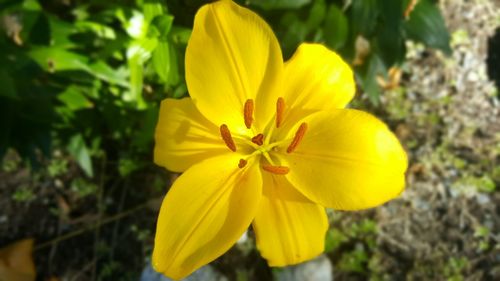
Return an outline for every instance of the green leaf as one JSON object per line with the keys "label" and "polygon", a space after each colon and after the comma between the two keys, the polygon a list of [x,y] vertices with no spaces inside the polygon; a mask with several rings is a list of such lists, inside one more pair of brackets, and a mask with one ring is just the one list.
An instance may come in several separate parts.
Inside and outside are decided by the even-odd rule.
{"label": "green leaf", "polygon": [[334,49],[339,49],[343,47],[347,39],[348,35],[348,22],[346,17],[340,9],[336,5],[331,4],[326,15],[324,26],[324,37],[326,44],[330,47]]}
{"label": "green leaf", "polygon": [[155,17],[151,23],[149,28],[148,35],[150,37],[157,37],[159,40],[166,41],[168,40],[168,35],[171,29],[174,18],[173,16],[169,15],[161,15],[156,17]]}
{"label": "green leaf", "polygon": [[371,102],[376,105],[378,104],[381,91],[381,89],[376,80],[377,75],[383,76],[388,72],[381,58],[377,54],[372,54],[367,62],[362,65],[361,68],[357,69],[356,73],[360,80],[362,85],[363,89],[368,96]]}
{"label": "green leaf", "polygon": [[311,0],[250,0],[249,3],[259,7],[267,10],[280,9],[296,9],[301,7],[311,2]]}
{"label": "green leaf", "polygon": [[47,46],[51,43],[52,35],[51,26],[47,15],[43,13],[39,13],[39,15],[33,23],[33,24],[29,30],[29,34],[27,39],[24,41],[28,41],[32,44],[37,45],[43,45]]}
{"label": "green leaf", "polygon": [[403,9],[403,1],[399,0],[378,0],[378,9],[383,20],[385,25],[389,26],[395,29],[399,29],[402,23],[404,10]]}
{"label": "green leaf", "polygon": [[114,29],[100,23],[89,21],[76,21],[75,23],[75,27],[82,31],[90,31],[96,34],[98,37],[111,40],[115,40],[117,36],[114,30]]}
{"label": "green leaf", "polygon": [[127,58],[129,59],[137,57],[141,63],[145,62],[151,57],[152,53],[155,49],[157,47],[158,41],[156,38],[140,38],[142,39],[138,39],[131,42],[127,50]]}
{"label": "green leaf", "polygon": [[312,31],[318,28],[319,26],[323,21],[324,20],[327,8],[324,0],[316,0],[311,8],[306,24],[309,30]]}
{"label": "green leaf", "polygon": [[169,44],[169,53],[170,57],[169,61],[170,67],[169,75],[167,80],[169,85],[176,85],[180,82],[181,78],[179,74],[179,67],[177,51],[174,45],[173,44]]}
{"label": "green leaf", "polygon": [[362,34],[367,38],[371,37],[374,31],[376,26],[376,22],[378,14],[378,9],[377,0],[353,0],[351,7],[351,22],[352,28],[354,35]]}
{"label": "green leaf", "polygon": [[[43,17],[42,13],[38,11],[33,10],[35,11],[24,10],[22,14],[21,20],[21,24],[22,28],[20,31],[20,36],[23,42],[27,42],[34,43],[30,40],[32,28],[35,28],[37,30],[33,32],[40,32],[44,33],[44,38],[45,36],[49,37],[49,32],[48,28],[37,26],[35,27],[35,23],[36,25],[39,21],[39,17]],[[47,22],[43,23],[48,25],[48,23]],[[45,40],[41,40],[39,41],[43,41]]]}
{"label": "green leaf", "polygon": [[376,52],[380,54],[381,57],[387,66],[391,66],[402,61],[405,55],[405,47],[403,35],[403,8],[401,0],[378,0],[381,17],[381,22],[377,31],[375,41],[377,47]]}
{"label": "green leaf", "polygon": [[66,49],[73,48],[77,46],[77,44],[71,40],[71,36],[77,32],[77,30],[73,24],[61,20],[55,17],[49,15],[48,20],[50,27],[50,46],[55,47],[62,49]]}
{"label": "green leaf", "polygon": [[112,68],[108,65],[102,61],[99,61],[90,65],[89,66],[90,70],[92,74],[98,78],[111,84],[114,84],[126,87],[127,85],[126,77],[126,73],[122,67],[123,71],[117,70]]}
{"label": "green leaf", "polygon": [[325,248],[324,253],[328,253],[335,250],[345,242],[349,240],[347,236],[336,228],[332,228],[327,231],[325,238]]}
{"label": "green leaf", "polygon": [[128,60],[128,64],[130,72],[130,91],[128,94],[124,94],[123,98],[125,101],[129,101],[136,102],[138,108],[145,108],[145,103],[142,96],[143,78],[143,64],[139,57],[135,56]]}
{"label": "green leaf", "polygon": [[107,82],[111,84],[119,85],[124,87],[128,87],[128,83],[126,77],[126,72],[117,70],[112,68],[108,65],[102,61],[98,61],[89,65],[89,73],[102,80]]}
{"label": "green leaf", "polygon": [[0,96],[11,98],[17,98],[17,95],[14,83],[14,81],[7,71],[5,69],[1,68],[0,69],[0,86],[1,84]]}
{"label": "green leaf", "polygon": [[135,171],[141,168],[141,163],[136,160],[137,159],[132,159],[123,157],[119,159],[118,166],[118,170],[121,177],[126,177]]}
{"label": "green leaf", "polygon": [[146,0],[143,5],[143,10],[144,18],[146,23],[150,23],[155,17],[165,14],[165,10],[166,4],[164,1],[158,0]]}
{"label": "green leaf", "polygon": [[26,0],[24,1],[23,2],[23,8],[27,10],[34,11],[38,11],[42,9],[38,1],[34,0]]}
{"label": "green leaf", "polygon": [[287,12],[282,18],[279,24],[284,27],[284,35],[280,36],[283,38],[282,43],[283,54],[285,58],[289,58],[293,53],[296,50],[297,46],[305,40],[308,33],[309,32],[307,26],[301,20],[296,13],[291,12]]}
{"label": "green leaf", "polygon": [[88,147],[87,147],[81,134],[75,134],[70,140],[67,148],[69,153],[73,156],[86,175],[89,177],[93,177],[93,169],[90,155]]}
{"label": "green leaf", "polygon": [[177,26],[173,26],[171,29],[170,36],[173,42],[178,44],[185,45],[186,45],[191,35],[192,30],[188,28],[179,27]]}
{"label": "green leaf", "polygon": [[146,107],[146,105],[142,96],[143,78],[143,66],[146,61],[150,58],[152,53],[156,48],[158,44],[158,40],[155,38],[141,38],[143,39],[134,40],[131,44],[127,50],[128,65],[130,73],[130,92],[124,95],[123,97],[125,101],[132,101],[136,103],[138,109],[142,109]]}
{"label": "green leaf", "polygon": [[78,70],[89,71],[88,63],[88,59],[84,56],[59,48],[39,47],[29,52],[28,55],[38,63],[45,71],[52,72],[71,70]]}
{"label": "green leaf", "polygon": [[442,50],[445,54],[450,55],[452,52],[450,45],[450,35],[447,29],[442,15],[437,5],[436,5],[430,0],[420,0],[410,15],[409,19],[404,26],[409,38],[421,42],[430,47]]}
{"label": "green leaf", "polygon": [[148,27],[148,22],[145,21],[144,15],[139,12],[135,11],[133,11],[133,15],[132,16],[129,20],[124,23],[124,27],[126,31],[129,36],[135,39],[139,39],[144,37],[147,33]]}
{"label": "green leaf", "polygon": [[171,67],[170,66],[170,50],[169,43],[165,41],[160,41],[158,45],[153,53],[153,55],[152,59],[154,68],[156,72],[159,76],[163,82],[168,82],[169,75]]}
{"label": "green leaf", "polygon": [[[81,55],[59,48],[39,47],[29,52],[29,56],[37,62],[44,70],[49,72],[68,71],[75,71],[77,70],[84,71],[91,75],[109,83],[127,87],[128,86],[125,73],[120,72],[113,69],[103,62],[100,61],[90,64],[87,58]],[[146,50],[141,45],[134,54],[142,58],[150,56],[150,51]],[[146,44],[148,49],[152,47]]]}
{"label": "green leaf", "polygon": [[66,107],[73,111],[92,107],[93,105],[85,96],[85,95],[81,93],[80,89],[74,86],[69,86],[65,91],[58,95],[57,99],[64,103]]}

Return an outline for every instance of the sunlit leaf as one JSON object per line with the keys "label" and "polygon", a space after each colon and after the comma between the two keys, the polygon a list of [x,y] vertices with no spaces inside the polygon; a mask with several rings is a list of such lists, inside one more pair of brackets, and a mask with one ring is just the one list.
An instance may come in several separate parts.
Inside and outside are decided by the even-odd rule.
{"label": "sunlit leaf", "polygon": [[107,39],[112,40],[116,39],[117,35],[114,29],[110,27],[96,22],[88,21],[76,21],[75,23],[75,27],[77,27],[79,31],[84,31],[88,30],[93,32],[94,33],[99,37]]}
{"label": "sunlit leaf", "polygon": [[23,8],[27,10],[33,11],[37,11],[41,10],[41,7],[37,0],[26,0],[24,1],[23,2]]}
{"label": "sunlit leaf", "polygon": [[69,70],[78,70],[89,71],[88,60],[85,56],[74,53],[63,49],[57,48],[43,47],[39,47],[29,52],[28,55],[32,58],[45,70],[49,72],[53,72]]}
{"label": "sunlit leaf", "polygon": [[125,28],[129,36],[136,39],[143,38],[147,34],[148,24],[145,20],[144,16],[141,12],[133,11],[133,15],[132,16],[125,24]]}
{"label": "sunlit leaf", "polygon": [[169,44],[169,53],[170,57],[169,61],[170,69],[169,73],[168,80],[169,85],[177,85],[180,81],[181,78],[179,72],[179,65],[177,52],[173,44]]}
{"label": "sunlit leaf", "polygon": [[89,177],[93,177],[93,168],[92,164],[89,150],[85,143],[85,142],[81,134],[75,134],[70,140],[68,146],[68,151],[74,158],[85,173]]}
{"label": "sunlit leaf", "polygon": [[171,58],[170,54],[170,50],[169,43],[167,42],[161,41],[163,42],[159,42],[157,47],[153,53],[153,57],[152,59],[154,68],[156,72],[162,80],[164,82],[168,82],[168,80],[170,72],[170,58]]}
{"label": "sunlit leaf", "polygon": [[152,21],[149,27],[148,36],[151,37],[156,37],[160,40],[162,41],[166,41],[168,39],[168,35],[171,29],[173,22],[173,16],[167,15],[162,15],[155,17]]}
{"label": "sunlit leaf", "polygon": [[128,101],[132,101],[136,103],[137,108],[141,109],[145,108],[145,104],[144,100],[142,96],[143,78],[143,68],[144,62],[148,60],[151,56],[158,44],[158,40],[155,38],[142,38],[142,39],[133,41],[129,47],[127,51],[128,65],[130,73],[130,91],[128,95],[124,95],[124,100]]}
{"label": "sunlit leaf", "polygon": [[134,56],[128,60],[128,64],[130,73],[130,79],[129,77],[130,85],[130,92],[125,94],[124,95],[124,101],[131,101],[136,102],[138,108],[144,108],[145,103],[142,97],[143,77],[143,63],[138,56]]}
{"label": "sunlit leaf", "polygon": [[85,97],[77,87],[73,86],[69,86],[65,91],[58,95],[57,99],[64,103],[66,107],[74,111],[76,110],[88,108],[92,107],[93,104]]}
{"label": "sunlit leaf", "polygon": [[[60,71],[73,71],[80,70],[112,84],[123,86],[127,86],[126,77],[125,73],[122,73],[113,69],[103,62],[98,61],[89,65],[89,60],[84,56],[63,49],[57,48],[41,47],[32,50],[28,55],[32,58],[46,71],[53,73]],[[143,59],[150,57],[150,51],[143,49],[140,45],[135,49],[136,55]]]}
{"label": "sunlit leaf", "polygon": [[126,79],[126,75],[125,71],[117,70],[112,68],[108,65],[102,61],[98,61],[93,63],[88,66],[89,73],[100,79],[109,83],[126,87],[129,86]]}
{"label": "sunlit leaf", "polygon": [[145,0],[143,6],[143,11],[145,22],[149,23],[156,17],[165,14],[166,3],[164,1],[158,0]]}

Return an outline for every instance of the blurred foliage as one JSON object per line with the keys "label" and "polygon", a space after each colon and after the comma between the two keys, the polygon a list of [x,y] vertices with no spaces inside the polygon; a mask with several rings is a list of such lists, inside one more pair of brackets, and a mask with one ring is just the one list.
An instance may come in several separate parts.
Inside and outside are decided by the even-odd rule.
{"label": "blurred foliage", "polygon": [[[49,158],[54,147],[64,150],[74,158],[88,178],[95,174],[92,159],[104,157],[119,162],[119,174],[126,175],[143,166],[151,151],[159,101],[167,97],[177,98],[188,95],[184,79],[184,52],[190,33],[195,12],[206,1],[198,0],[134,0],[120,1],[9,0],[0,2],[1,31],[0,36],[0,127],[0,160],[9,148],[13,148],[25,159],[35,166],[42,155]],[[354,68],[358,83],[375,104],[383,90],[376,79],[388,78],[389,68],[401,66],[405,57],[405,40],[410,39],[450,54],[449,36],[437,5],[432,0],[363,0],[341,1],[313,0],[247,0],[244,4],[255,10],[269,22],[280,40],[285,58],[289,58],[299,44],[305,41],[321,42],[340,53]],[[55,173],[64,167],[52,167]]]}

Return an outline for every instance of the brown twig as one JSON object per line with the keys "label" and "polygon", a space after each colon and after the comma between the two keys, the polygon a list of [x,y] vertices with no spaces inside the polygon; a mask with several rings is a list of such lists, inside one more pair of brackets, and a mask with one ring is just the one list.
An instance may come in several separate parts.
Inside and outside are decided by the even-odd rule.
{"label": "brown twig", "polygon": [[45,248],[50,246],[55,243],[59,243],[60,242],[74,237],[101,226],[115,221],[121,219],[149,206],[149,201],[138,205],[130,209],[107,218],[100,220],[96,223],[90,226],[81,228],[74,231],[57,237],[53,239],[46,242],[40,244],[36,246],[34,250],[37,251]]}

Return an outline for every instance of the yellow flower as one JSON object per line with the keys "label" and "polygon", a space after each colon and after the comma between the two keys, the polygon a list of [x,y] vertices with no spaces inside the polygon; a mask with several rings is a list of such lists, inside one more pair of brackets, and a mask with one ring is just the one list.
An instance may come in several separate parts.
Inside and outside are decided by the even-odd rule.
{"label": "yellow flower", "polygon": [[159,215],[153,255],[153,264],[156,270],[174,279],[181,279],[226,252],[242,235],[252,223],[256,236],[258,249],[271,266],[283,266],[302,262],[320,254],[324,248],[324,237],[328,227],[324,207],[342,210],[357,210],[377,206],[399,195],[404,187],[404,174],[407,167],[406,155],[397,139],[380,120],[364,112],[344,108],[354,95],[355,87],[352,70],[338,55],[319,44],[302,44],[290,60],[284,63],[279,45],[270,27],[254,13],[229,1],[225,0],[203,6],[196,15],[192,34],[186,50],[186,81],[191,98],[164,100],[161,105],[159,121],[156,129],[155,162],[171,171],[184,172],[174,183],[163,202]]}

